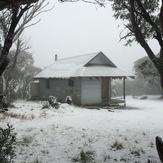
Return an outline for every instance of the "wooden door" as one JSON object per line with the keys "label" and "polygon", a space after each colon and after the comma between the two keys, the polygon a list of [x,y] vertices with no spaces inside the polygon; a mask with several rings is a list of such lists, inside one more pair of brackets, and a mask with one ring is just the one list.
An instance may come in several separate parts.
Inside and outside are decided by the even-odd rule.
{"label": "wooden door", "polygon": [[104,103],[108,102],[109,93],[107,92],[109,91],[108,88],[108,78],[107,77],[103,77],[102,80],[102,102]]}

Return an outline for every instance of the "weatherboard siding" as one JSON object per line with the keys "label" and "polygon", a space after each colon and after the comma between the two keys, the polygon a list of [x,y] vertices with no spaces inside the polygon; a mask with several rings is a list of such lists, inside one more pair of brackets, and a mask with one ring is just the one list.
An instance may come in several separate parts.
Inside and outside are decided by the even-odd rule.
{"label": "weatherboard siding", "polygon": [[[102,96],[102,78],[97,78],[93,77],[95,78],[75,78],[73,79],[74,83],[74,86],[71,88],[75,88],[79,94],[80,95],[78,100],[77,103],[83,105],[94,105],[101,104],[103,101]],[[47,79],[40,79],[39,82],[39,93],[40,99],[48,99],[49,96],[54,96],[58,98],[58,101],[63,102],[65,102],[65,99],[67,95],[71,95],[72,94],[65,93],[65,90],[69,88],[68,82],[69,84],[69,79],[49,79],[48,78],[50,87],[47,87],[46,83],[47,81]],[[106,87],[108,90],[108,101],[110,97],[110,79],[108,79],[108,86]]]}
{"label": "weatherboard siding", "polygon": [[[40,79],[39,81],[40,95],[43,100],[43,98],[47,99],[50,96],[55,96],[59,98],[60,94],[64,94],[61,92],[66,89],[68,86],[68,80],[56,79],[52,79],[53,78],[49,79]],[[47,80],[49,80],[49,87],[47,87]],[[62,97],[61,98],[62,100]]]}
{"label": "weatherboard siding", "polygon": [[[63,102],[65,102],[65,99],[68,94],[69,96],[68,92],[66,95],[65,90],[69,88],[69,79],[57,79],[51,78],[49,79],[40,79],[39,82],[39,98],[42,99],[48,99],[49,96],[54,96],[58,98],[58,101]],[[80,94],[81,84],[81,79],[73,79],[74,83],[74,88],[79,91],[79,95]],[[50,80],[48,81],[49,87],[47,87],[47,80]]]}

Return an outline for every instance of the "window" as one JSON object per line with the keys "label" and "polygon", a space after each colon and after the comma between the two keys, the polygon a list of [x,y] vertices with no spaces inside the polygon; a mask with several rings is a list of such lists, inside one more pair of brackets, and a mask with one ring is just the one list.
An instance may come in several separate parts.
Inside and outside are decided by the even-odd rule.
{"label": "window", "polygon": [[46,88],[49,89],[50,89],[50,79],[46,79]]}
{"label": "window", "polygon": [[74,86],[74,82],[73,79],[69,79],[68,84],[69,87],[73,87]]}

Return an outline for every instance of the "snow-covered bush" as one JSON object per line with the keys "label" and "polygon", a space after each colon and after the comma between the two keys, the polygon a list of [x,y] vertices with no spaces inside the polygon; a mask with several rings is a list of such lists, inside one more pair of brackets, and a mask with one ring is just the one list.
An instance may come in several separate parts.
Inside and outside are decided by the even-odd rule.
{"label": "snow-covered bush", "polygon": [[52,107],[56,109],[58,109],[60,105],[59,104],[57,101],[56,97],[52,96],[49,96],[49,97],[48,101],[43,102],[42,104],[42,106],[43,104],[42,109],[48,108],[46,109],[50,109],[50,107]]}
{"label": "snow-covered bush", "polygon": [[72,158],[72,162],[85,163],[95,163],[94,154],[94,152],[89,150],[87,151],[81,150],[80,154],[76,157]]}
{"label": "snow-covered bush", "polygon": [[116,150],[120,150],[124,148],[124,145],[120,142],[119,142],[116,140],[111,147],[115,149]]}
{"label": "snow-covered bush", "polygon": [[0,162],[3,163],[9,163],[14,162],[13,160],[16,155],[15,156],[15,152],[16,138],[13,132],[14,129],[12,125],[7,124],[7,128],[1,128],[0,126]]}
{"label": "snow-covered bush", "polygon": [[22,140],[23,141],[19,142],[22,146],[27,146],[32,143],[33,139],[33,137],[28,135],[25,135]]}
{"label": "snow-covered bush", "polygon": [[50,105],[48,101],[43,101],[42,104],[42,109],[49,109],[50,107]]}
{"label": "snow-covered bush", "polygon": [[80,94],[78,90],[76,88],[72,87],[68,87],[64,92],[65,96],[68,97],[68,96],[71,97],[72,102],[75,104],[79,104],[80,103],[79,100]]}
{"label": "snow-covered bush", "polygon": [[71,96],[67,96],[65,100],[65,102],[71,105],[72,103],[72,97]]}
{"label": "snow-covered bush", "polygon": [[49,100],[48,101],[51,107],[58,109],[59,107],[59,103],[57,101],[56,97],[52,96],[49,96]]}

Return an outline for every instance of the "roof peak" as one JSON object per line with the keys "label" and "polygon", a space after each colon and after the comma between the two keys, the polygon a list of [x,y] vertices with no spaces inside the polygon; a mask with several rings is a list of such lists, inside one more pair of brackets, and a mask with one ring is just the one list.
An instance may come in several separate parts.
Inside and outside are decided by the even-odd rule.
{"label": "roof peak", "polygon": [[101,51],[96,52],[92,53],[91,53],[79,55],[69,57],[58,59],[57,61],[65,60],[75,58],[86,56],[90,55],[94,55],[94,56],[98,55]]}

